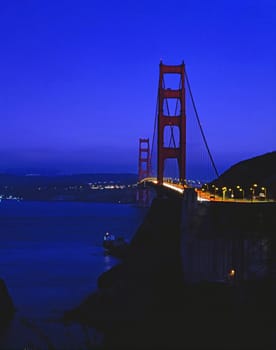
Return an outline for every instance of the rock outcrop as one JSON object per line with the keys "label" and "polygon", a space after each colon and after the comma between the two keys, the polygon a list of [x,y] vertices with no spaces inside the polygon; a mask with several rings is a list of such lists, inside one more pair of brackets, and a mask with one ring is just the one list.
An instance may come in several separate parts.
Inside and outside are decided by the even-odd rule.
{"label": "rock outcrop", "polygon": [[15,310],[12,299],[9,293],[5,283],[3,279],[0,279],[0,333],[2,333],[6,328],[9,324],[13,317]]}

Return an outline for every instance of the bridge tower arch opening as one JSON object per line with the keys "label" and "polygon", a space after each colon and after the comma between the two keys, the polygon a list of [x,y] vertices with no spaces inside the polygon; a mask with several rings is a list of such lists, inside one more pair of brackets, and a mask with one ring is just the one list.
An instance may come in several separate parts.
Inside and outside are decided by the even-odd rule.
{"label": "bridge tower arch opening", "polygon": [[[164,65],[161,60],[160,64],[158,94],[158,119],[157,156],[157,180],[159,184],[163,184],[165,159],[177,159],[179,176],[179,182],[184,183],[186,175],[186,122],[185,99],[185,66],[183,62],[181,65]],[[165,85],[165,75],[179,75],[179,86],[171,88]],[[168,126],[171,131],[171,141],[169,145],[165,144],[165,130]],[[179,139],[177,143],[174,140],[174,136],[173,131],[176,126],[179,130]],[[172,101],[176,101],[175,108],[171,108]]]}

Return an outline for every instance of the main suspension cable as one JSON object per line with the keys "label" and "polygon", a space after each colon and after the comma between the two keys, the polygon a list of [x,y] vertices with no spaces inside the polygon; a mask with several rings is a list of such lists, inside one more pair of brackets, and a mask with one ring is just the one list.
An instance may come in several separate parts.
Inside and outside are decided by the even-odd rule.
{"label": "main suspension cable", "polygon": [[195,103],[192,93],[190,83],[188,77],[187,70],[186,73],[186,78],[187,84],[193,107],[196,117],[200,130],[204,143],[211,161],[213,167],[215,171],[217,177],[219,177],[219,174],[215,165],[214,160],[210,151],[201,123],[199,117]]}

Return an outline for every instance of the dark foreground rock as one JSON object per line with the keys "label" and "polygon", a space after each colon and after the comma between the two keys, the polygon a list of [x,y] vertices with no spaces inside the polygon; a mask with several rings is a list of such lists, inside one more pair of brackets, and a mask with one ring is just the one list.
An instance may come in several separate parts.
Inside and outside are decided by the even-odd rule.
{"label": "dark foreground rock", "polygon": [[124,259],[127,255],[129,246],[127,242],[121,237],[119,237],[111,241],[105,241],[103,242],[103,246],[105,250],[105,254],[108,255],[110,255],[116,257],[120,259]]}
{"label": "dark foreground rock", "polygon": [[11,320],[12,320],[15,310],[13,303],[5,283],[3,279],[0,279],[0,333],[6,328]]}
{"label": "dark foreground rock", "polygon": [[272,349],[271,343],[273,306],[272,299],[272,288],[270,282],[263,282],[257,286],[239,286],[220,283],[210,283],[204,282],[192,285],[184,285],[181,264],[180,243],[181,199],[162,199],[158,198],[154,202],[144,222],[138,230],[129,247],[128,254],[124,261],[99,277],[98,282],[98,291],[88,297],[76,308],[65,313],[64,317],[65,321],[76,321],[94,326],[104,333],[104,348],[109,349],[117,348],[124,349],[147,349],[151,348],[166,349]]}

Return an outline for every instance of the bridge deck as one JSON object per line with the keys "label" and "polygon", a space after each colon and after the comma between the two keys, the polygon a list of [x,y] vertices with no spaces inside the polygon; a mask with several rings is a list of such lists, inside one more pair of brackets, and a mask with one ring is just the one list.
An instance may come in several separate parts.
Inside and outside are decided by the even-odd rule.
{"label": "bridge deck", "polygon": [[197,200],[199,201],[218,202],[224,202],[245,203],[260,203],[275,202],[272,200],[266,199],[258,200],[260,199],[236,198],[230,198],[221,196],[218,194],[214,194],[208,191],[203,190],[199,188],[181,184],[170,181],[163,181],[163,183],[162,184],[158,184],[157,178],[151,177],[150,178],[146,178],[141,181],[140,180],[140,184],[144,184],[148,183],[153,185],[156,186],[163,187],[163,189],[168,189],[169,191],[173,191],[177,194],[183,195],[185,189],[190,188],[194,188],[197,193]]}

